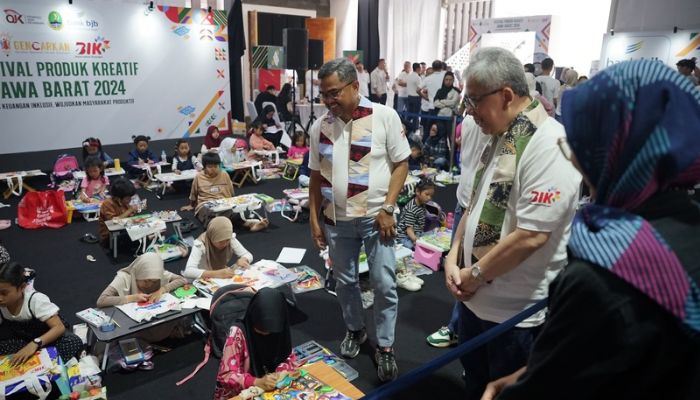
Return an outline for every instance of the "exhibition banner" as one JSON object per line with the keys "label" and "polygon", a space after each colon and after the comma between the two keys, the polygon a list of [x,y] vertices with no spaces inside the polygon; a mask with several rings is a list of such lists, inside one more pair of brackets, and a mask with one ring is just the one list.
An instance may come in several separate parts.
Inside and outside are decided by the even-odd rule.
{"label": "exhibition banner", "polygon": [[522,63],[541,62],[548,55],[550,42],[550,32],[552,24],[552,17],[548,15],[504,18],[476,19],[470,22],[469,35],[470,49],[472,53],[482,47],[501,47],[513,52]]}
{"label": "exhibition banner", "polygon": [[2,138],[0,154],[77,147],[86,137],[97,136],[105,144],[128,143],[132,135],[143,134],[155,139],[171,139],[203,135],[209,125],[226,126],[230,103],[226,12],[163,6],[151,8],[147,5],[100,0],[75,2],[35,0],[4,0],[0,22],[0,127]]}
{"label": "exhibition banner", "polygon": [[686,29],[675,33],[671,31],[657,32],[615,32],[614,35],[606,34],[603,43],[600,67],[601,69],[614,64],[629,60],[648,59],[657,60],[675,68],[675,64],[682,59],[700,58],[700,29]]}

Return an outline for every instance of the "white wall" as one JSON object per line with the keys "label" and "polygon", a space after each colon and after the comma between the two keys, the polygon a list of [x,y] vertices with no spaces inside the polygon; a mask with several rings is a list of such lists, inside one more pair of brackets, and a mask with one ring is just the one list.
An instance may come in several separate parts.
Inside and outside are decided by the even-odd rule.
{"label": "white wall", "polygon": [[[494,18],[542,15],[553,15],[553,20],[550,39],[549,54],[554,61],[556,66],[574,67],[580,74],[588,74],[591,66],[591,61],[599,59],[602,44],[603,36],[607,29],[611,0],[591,0],[587,1],[575,0],[497,0],[494,7]],[[656,0],[644,0],[650,2],[662,1]],[[636,0],[625,0],[631,3]]]}
{"label": "white wall", "polygon": [[336,18],[336,57],[342,57],[343,50],[356,50],[357,43],[358,15],[358,0],[334,0],[330,2],[330,16]]}
{"label": "white wall", "polygon": [[620,32],[627,31],[672,31],[674,26],[681,28],[696,28],[700,23],[700,1],[696,0],[613,0],[613,9],[610,27]]}

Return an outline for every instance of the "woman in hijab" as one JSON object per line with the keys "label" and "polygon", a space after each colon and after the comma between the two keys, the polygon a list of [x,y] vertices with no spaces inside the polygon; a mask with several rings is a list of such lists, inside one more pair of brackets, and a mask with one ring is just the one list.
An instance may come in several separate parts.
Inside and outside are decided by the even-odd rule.
{"label": "woman in hijab", "polygon": [[550,285],[547,319],[535,343],[526,367],[511,375],[489,384],[483,398],[504,400],[525,398],[560,399],[624,398],[629,399],[696,399],[700,390],[700,289],[700,209],[687,193],[700,179],[700,93],[686,80],[664,64],[649,59],[622,63],[604,69],[589,81],[565,92],[562,107],[567,139],[560,142],[561,150],[581,172],[592,193],[592,203],[582,207],[574,219],[569,247],[570,263]]}
{"label": "woman in hijab", "polygon": [[283,371],[292,372],[298,368],[296,357],[292,351],[290,326],[287,313],[287,306],[283,295],[275,289],[263,288],[253,296],[243,320],[230,328],[219,367],[214,398],[218,400],[228,399],[239,394],[242,390],[255,386],[267,391],[274,389],[276,382],[283,377]]}
{"label": "woman in hijab", "polygon": [[525,74],[529,92],[530,97],[534,100],[538,100],[543,106],[550,117],[555,117],[555,109],[551,102],[550,102],[543,96],[537,91],[536,87],[537,83],[536,82],[535,77],[532,73],[526,72]]}
{"label": "woman in hijab", "polygon": [[[186,279],[181,276],[165,270],[163,261],[157,253],[147,252],[135,259],[129,266],[118,271],[114,279],[102,293],[97,301],[97,307],[105,307],[137,302],[153,302],[158,300],[163,294],[168,293],[186,284]],[[149,329],[138,335],[149,342],[156,342],[171,336],[180,325],[177,320],[173,323],[163,324]],[[177,333],[182,334],[181,329]]]}
{"label": "woman in hijab", "polygon": [[235,264],[240,267],[248,267],[253,260],[253,256],[236,238],[231,220],[223,216],[219,216],[212,219],[208,225],[207,230],[195,240],[183,274],[187,279],[212,278],[232,278],[233,270],[227,266],[235,255],[237,258]]}
{"label": "woman in hijab", "polygon": [[263,112],[259,115],[255,121],[263,124],[264,128],[263,137],[274,144],[275,147],[280,146],[280,142],[283,134],[283,127],[276,122],[274,118],[275,109],[272,105],[268,105],[263,108]]}
{"label": "woman in hijab", "polygon": [[207,128],[207,132],[204,139],[204,145],[208,148],[206,149],[218,148],[224,139],[224,135],[222,135],[217,127],[212,125]]}
{"label": "woman in hijab", "polygon": [[565,71],[562,75],[563,79],[563,83],[560,87],[558,96],[555,100],[556,104],[556,108],[555,112],[557,121],[561,121],[561,100],[564,92],[573,88],[577,85],[579,76],[578,72],[571,68]]}
{"label": "woman in hijab", "polygon": [[[447,71],[443,78],[442,86],[436,93],[433,103],[437,111],[437,116],[451,117],[456,113],[461,99],[459,90],[453,86],[454,82],[454,73]],[[451,121],[439,120],[437,122],[439,129],[439,138],[446,138],[451,128]],[[426,143],[429,137],[426,137],[423,142]]]}
{"label": "woman in hijab", "polygon": [[291,106],[292,100],[292,87],[290,83],[285,83],[282,87],[277,97],[276,106],[280,116],[282,120],[287,121],[292,121],[292,116],[289,107]]}
{"label": "woman in hijab", "polygon": [[[225,167],[230,167],[237,162],[236,157],[237,145],[237,139],[231,137],[227,137],[221,141],[218,152],[222,162]],[[239,161],[244,161],[243,159]]]}

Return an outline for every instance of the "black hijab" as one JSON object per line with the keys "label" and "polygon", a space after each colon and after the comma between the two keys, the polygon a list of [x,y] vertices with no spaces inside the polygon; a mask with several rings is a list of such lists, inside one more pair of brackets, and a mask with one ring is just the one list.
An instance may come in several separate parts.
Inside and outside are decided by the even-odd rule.
{"label": "black hijab", "polygon": [[270,119],[267,118],[267,114],[270,112],[274,112],[275,108],[270,105],[266,105],[263,109],[261,114],[259,114],[257,119],[256,120],[269,126],[275,124],[274,117]]}
{"label": "black hijab", "polygon": [[[292,350],[290,327],[288,318],[286,301],[283,295],[275,289],[263,288],[255,294],[249,305],[244,321],[246,338],[249,350],[251,373],[257,377],[262,377],[268,373],[275,372],[276,368],[289,357]],[[267,335],[262,335],[256,332],[254,328],[270,333]]]}
{"label": "black hijab", "polygon": [[448,71],[444,74],[442,86],[437,92],[434,98],[434,100],[439,100],[446,99],[450,91],[453,90],[457,91],[459,93],[458,89],[453,86],[445,86],[445,78],[449,76],[453,77],[453,85],[454,83],[454,75],[452,72]]}

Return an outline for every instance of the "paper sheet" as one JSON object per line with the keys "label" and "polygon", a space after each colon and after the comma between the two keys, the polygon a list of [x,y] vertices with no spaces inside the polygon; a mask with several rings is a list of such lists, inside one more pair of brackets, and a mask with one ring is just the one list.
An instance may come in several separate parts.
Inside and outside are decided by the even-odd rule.
{"label": "paper sheet", "polygon": [[280,263],[293,264],[297,264],[301,263],[307,249],[301,248],[284,247],[280,253],[276,261]]}

